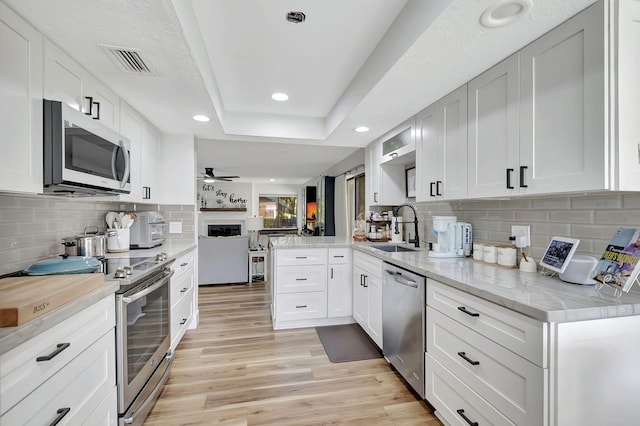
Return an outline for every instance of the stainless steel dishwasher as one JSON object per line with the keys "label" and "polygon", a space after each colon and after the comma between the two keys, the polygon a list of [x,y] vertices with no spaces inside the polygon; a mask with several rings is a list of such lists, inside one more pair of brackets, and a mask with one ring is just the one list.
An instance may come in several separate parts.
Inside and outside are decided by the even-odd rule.
{"label": "stainless steel dishwasher", "polygon": [[425,395],[424,371],[425,353],[425,287],[426,279],[422,276],[385,262],[383,266],[382,299],[383,321],[383,353],[386,358],[423,399]]}

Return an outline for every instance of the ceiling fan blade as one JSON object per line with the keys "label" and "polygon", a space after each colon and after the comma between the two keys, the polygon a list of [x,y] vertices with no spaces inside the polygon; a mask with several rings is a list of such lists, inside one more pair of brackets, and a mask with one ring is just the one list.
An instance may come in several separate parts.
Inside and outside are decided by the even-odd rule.
{"label": "ceiling fan blade", "polygon": [[217,176],[214,178],[219,179],[231,179],[240,178],[240,176]]}
{"label": "ceiling fan blade", "polygon": [[231,182],[231,179],[230,179],[226,177],[216,177],[213,179],[220,181],[224,181]]}

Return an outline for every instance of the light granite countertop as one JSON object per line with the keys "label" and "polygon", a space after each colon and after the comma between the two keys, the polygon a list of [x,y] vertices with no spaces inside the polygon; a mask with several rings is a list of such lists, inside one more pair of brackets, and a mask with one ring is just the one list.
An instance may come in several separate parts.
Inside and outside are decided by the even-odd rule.
{"label": "light granite countertop", "polygon": [[[52,327],[106,297],[114,294],[119,287],[119,282],[115,280],[105,281],[104,286],[78,298],[44,315],[19,326],[0,328],[0,355],[5,353],[32,338],[46,331]],[[154,256],[158,253],[165,252],[170,257],[178,257],[196,248],[196,244],[164,244],[161,246],[150,249],[132,250],[128,252],[116,253],[107,253],[107,258],[148,257]]]}
{"label": "light granite countertop", "polygon": [[638,288],[617,298],[613,296],[613,290],[606,287],[598,291],[592,286],[578,285],[564,282],[556,277],[550,277],[539,273],[523,272],[518,269],[509,269],[498,266],[475,261],[469,258],[441,259],[430,258],[424,249],[412,252],[386,252],[373,248],[371,243],[354,243],[350,239],[338,237],[284,237],[271,240],[273,249],[325,247],[350,247],[396,265],[536,319],[547,322],[567,322],[588,320],[635,315],[640,315],[640,293]]}

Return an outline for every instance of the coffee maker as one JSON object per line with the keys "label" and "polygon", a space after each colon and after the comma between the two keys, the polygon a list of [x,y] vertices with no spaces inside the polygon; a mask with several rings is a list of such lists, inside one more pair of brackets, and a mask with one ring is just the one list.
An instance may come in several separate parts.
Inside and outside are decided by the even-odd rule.
{"label": "coffee maker", "polygon": [[472,244],[472,229],[470,223],[457,222],[457,216],[432,216],[433,226],[433,232],[437,237],[437,243],[432,245],[432,250],[428,252],[430,257],[441,258],[449,258],[470,256]]}

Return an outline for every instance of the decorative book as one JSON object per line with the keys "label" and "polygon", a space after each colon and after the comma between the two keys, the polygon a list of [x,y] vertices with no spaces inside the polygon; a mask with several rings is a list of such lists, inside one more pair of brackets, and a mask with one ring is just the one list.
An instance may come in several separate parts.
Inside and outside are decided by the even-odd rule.
{"label": "decorative book", "polygon": [[640,271],[639,258],[640,260],[640,230],[633,228],[618,228],[603,253],[596,267],[594,279],[601,283],[609,286],[623,292],[628,292],[636,280]]}

